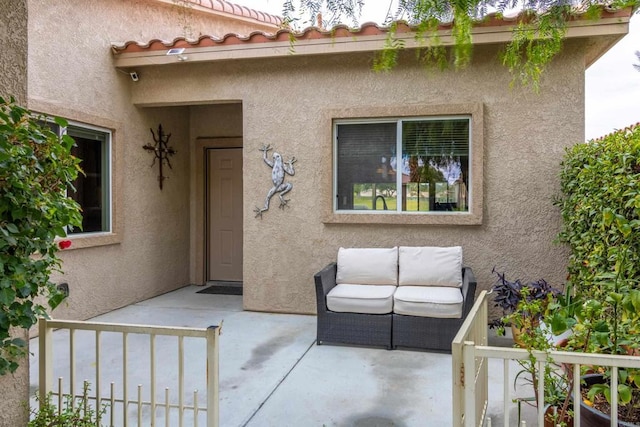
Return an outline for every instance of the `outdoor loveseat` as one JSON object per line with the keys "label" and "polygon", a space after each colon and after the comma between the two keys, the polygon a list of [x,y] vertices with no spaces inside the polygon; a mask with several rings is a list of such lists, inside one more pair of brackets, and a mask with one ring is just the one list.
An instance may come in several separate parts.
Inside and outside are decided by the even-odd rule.
{"label": "outdoor loveseat", "polygon": [[317,301],[317,344],[337,343],[385,347],[389,349],[404,347],[451,352],[451,342],[474,303],[476,280],[470,267],[462,267],[462,247],[395,247],[391,248],[339,248],[337,262],[331,263],[314,276]]}

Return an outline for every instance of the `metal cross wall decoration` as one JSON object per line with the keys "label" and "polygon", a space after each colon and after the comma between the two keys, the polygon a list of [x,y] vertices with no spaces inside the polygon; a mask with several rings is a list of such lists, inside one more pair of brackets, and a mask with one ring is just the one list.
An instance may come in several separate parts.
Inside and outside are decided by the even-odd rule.
{"label": "metal cross wall decoration", "polygon": [[155,143],[154,145],[149,144],[145,144],[143,148],[154,153],[154,159],[151,168],[155,165],[157,159],[159,162],[159,173],[158,180],[161,191],[163,187],[163,182],[166,178],[163,174],[163,165],[165,161],[171,170],[172,168],[169,157],[177,153],[177,151],[167,145],[171,134],[165,135],[160,123],[158,130],[157,139],[153,129],[150,129]]}

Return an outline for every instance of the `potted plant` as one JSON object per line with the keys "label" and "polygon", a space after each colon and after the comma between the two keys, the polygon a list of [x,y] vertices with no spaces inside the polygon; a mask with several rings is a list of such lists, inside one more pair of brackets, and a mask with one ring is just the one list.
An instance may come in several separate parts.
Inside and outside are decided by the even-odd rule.
{"label": "potted plant", "polygon": [[[541,372],[534,351],[548,352],[557,348],[549,328],[543,321],[548,317],[550,308],[556,304],[556,300],[560,297],[560,292],[543,280],[529,283],[533,286],[522,286],[520,290],[520,298],[512,312],[502,317],[501,322],[505,324],[511,324],[522,331],[516,344],[529,352],[528,359],[518,360],[521,369],[516,376],[514,386],[515,388],[519,379],[531,385],[531,390],[534,398],[524,402],[533,402],[536,407],[545,407],[545,427],[572,426],[573,420],[573,405],[571,399],[571,392],[573,385],[573,378],[559,366],[553,363],[551,358],[547,355],[548,362]],[[544,402],[539,402],[538,389],[541,376],[544,380]],[[503,275],[500,280],[505,280]]]}
{"label": "potted plant", "polygon": [[[494,296],[494,305],[502,310],[502,317],[492,322],[489,327],[498,327],[498,334],[504,334],[504,327],[510,325],[515,342],[522,347],[521,337],[523,332],[531,332],[531,329],[537,326],[550,301],[561,295],[562,291],[552,286],[543,279],[525,282],[520,279],[511,281],[506,278],[506,273],[498,272],[495,268],[491,272],[498,277],[490,291]],[[541,306],[533,305],[534,302]]]}
{"label": "potted plant", "polygon": [[[622,280],[625,262],[623,256],[615,272],[597,275],[598,289],[593,291],[594,295],[574,295],[572,304],[566,305],[551,305],[549,312],[545,319],[550,326],[552,333],[559,333],[570,329],[571,335],[561,344],[562,350],[604,354],[638,355],[640,347],[640,290],[633,287],[633,280]],[[611,398],[610,381],[611,372],[608,367],[588,366],[582,369],[584,375],[581,379],[583,386],[581,413],[585,426],[609,426]],[[619,426],[629,426],[640,424],[640,370],[622,368],[618,370],[619,378],[618,389],[618,410]]]}
{"label": "potted plant", "polygon": [[[498,327],[498,334],[504,334],[504,327],[510,325],[517,345],[529,352],[529,358],[517,361],[522,368],[515,377],[514,388],[520,380],[531,385],[534,398],[524,400],[525,403],[532,402],[537,408],[541,405],[546,408],[545,425],[554,426],[567,426],[572,425],[573,406],[571,400],[572,379],[561,369],[552,363],[545,365],[544,372],[539,372],[537,361],[534,351],[549,351],[555,349],[555,343],[550,338],[550,331],[544,322],[550,307],[555,306],[557,300],[563,297],[562,291],[542,279],[526,282],[519,279],[512,281],[508,280],[505,273],[497,272],[494,267],[492,272],[498,276],[492,288],[495,306],[502,309],[502,317],[492,323],[493,327]],[[540,375],[544,378],[545,394],[545,402],[539,402],[537,392]]]}

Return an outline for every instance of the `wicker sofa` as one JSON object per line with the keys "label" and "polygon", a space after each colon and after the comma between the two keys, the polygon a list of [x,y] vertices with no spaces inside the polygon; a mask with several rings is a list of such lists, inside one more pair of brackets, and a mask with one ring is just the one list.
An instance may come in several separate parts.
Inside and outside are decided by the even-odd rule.
{"label": "wicker sofa", "polygon": [[458,247],[398,247],[392,248],[340,248],[337,262],[332,262],[314,276],[317,301],[317,344],[336,343],[385,347],[389,349],[402,347],[451,352],[451,342],[474,303],[476,280],[470,267],[462,267],[462,249]]}

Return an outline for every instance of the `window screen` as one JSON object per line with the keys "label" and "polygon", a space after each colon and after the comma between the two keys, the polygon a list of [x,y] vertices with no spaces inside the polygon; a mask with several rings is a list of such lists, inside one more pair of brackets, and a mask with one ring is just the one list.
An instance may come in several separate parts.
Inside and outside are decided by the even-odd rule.
{"label": "window screen", "polygon": [[335,210],[395,212],[468,212],[470,135],[470,117],[450,118],[399,119],[387,122],[337,123],[335,127],[336,145]]}

